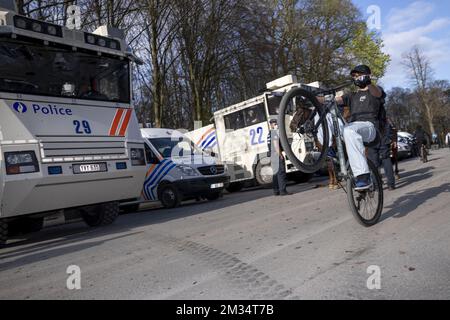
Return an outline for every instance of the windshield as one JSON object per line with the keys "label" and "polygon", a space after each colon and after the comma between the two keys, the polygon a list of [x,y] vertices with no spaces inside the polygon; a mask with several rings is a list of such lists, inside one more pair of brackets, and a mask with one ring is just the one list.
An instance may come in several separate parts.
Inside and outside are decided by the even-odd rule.
{"label": "windshield", "polygon": [[159,138],[149,139],[151,143],[161,155],[165,158],[178,157],[182,157],[196,155],[203,155],[202,151],[191,141],[185,137],[175,138],[168,137],[166,138]]}
{"label": "windshield", "polygon": [[44,45],[42,41],[38,41],[31,39],[19,38],[15,40],[2,38],[0,42],[0,91],[35,95],[65,97],[93,100],[130,103],[129,72],[129,61],[106,55],[99,56],[94,52],[80,49],[74,50],[70,47],[54,44]]}

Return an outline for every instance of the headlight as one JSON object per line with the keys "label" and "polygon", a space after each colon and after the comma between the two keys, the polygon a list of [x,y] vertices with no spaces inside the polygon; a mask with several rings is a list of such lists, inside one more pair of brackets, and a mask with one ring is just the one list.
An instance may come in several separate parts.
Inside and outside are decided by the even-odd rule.
{"label": "headlight", "polygon": [[106,46],[106,42],[105,39],[100,38],[99,40],[98,38],[98,45],[104,47]]}
{"label": "headlight", "polygon": [[16,17],[15,20],[15,26],[22,29],[27,29],[27,21],[25,19],[18,17]]}
{"label": "headlight", "polygon": [[25,151],[23,152],[6,152],[5,155],[6,173],[9,175],[30,173],[39,172],[39,165],[34,151]]}
{"label": "headlight", "polygon": [[144,166],[146,165],[145,158],[144,149],[132,148],[131,151],[131,162],[133,166]]}
{"label": "headlight", "polygon": [[199,176],[199,174],[197,170],[189,166],[183,165],[178,165],[178,169],[182,172],[183,175],[188,176]]}
{"label": "headlight", "polygon": [[42,26],[40,23],[36,22],[32,23],[32,29],[34,32],[38,32],[41,33],[43,31]]}
{"label": "headlight", "polygon": [[92,45],[94,45],[96,41],[95,37],[91,35],[87,35],[86,38],[86,42]]}
{"label": "headlight", "polygon": [[48,34],[53,35],[51,36],[55,36],[57,35],[57,31],[56,27],[52,26],[48,26],[47,29]]}

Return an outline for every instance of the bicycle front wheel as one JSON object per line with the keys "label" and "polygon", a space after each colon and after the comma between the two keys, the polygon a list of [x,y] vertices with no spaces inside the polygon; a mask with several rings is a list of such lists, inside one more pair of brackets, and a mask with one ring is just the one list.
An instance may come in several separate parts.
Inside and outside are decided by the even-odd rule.
{"label": "bicycle front wheel", "polygon": [[381,217],[384,199],[383,190],[383,185],[381,177],[378,170],[370,160],[367,160],[369,166],[370,174],[373,185],[370,189],[363,191],[355,191],[355,181],[351,173],[351,169],[349,167],[349,177],[347,180],[347,194],[349,205],[354,216],[360,224],[366,227],[372,226],[378,223]]}
{"label": "bicycle front wheel", "polygon": [[280,132],[280,139],[282,147],[288,158],[297,169],[305,173],[314,173],[321,169],[326,158],[329,147],[329,134],[328,125],[324,109],[312,93],[301,88],[294,88],[285,94],[281,102],[279,110],[278,121]]}

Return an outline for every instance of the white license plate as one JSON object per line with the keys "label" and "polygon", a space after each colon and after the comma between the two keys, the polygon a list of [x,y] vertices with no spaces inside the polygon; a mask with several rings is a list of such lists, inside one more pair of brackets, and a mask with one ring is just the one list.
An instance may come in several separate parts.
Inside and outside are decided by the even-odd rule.
{"label": "white license plate", "polygon": [[224,186],[224,184],[222,183],[216,183],[218,184],[213,184],[211,185],[211,189],[223,188]]}
{"label": "white license plate", "polygon": [[98,164],[88,164],[86,165],[80,165],[80,172],[84,173],[95,172],[100,172],[101,170],[101,166]]}
{"label": "white license plate", "polygon": [[76,174],[95,173],[100,172],[105,172],[107,171],[107,167],[106,163],[98,163],[96,164],[81,164],[73,165],[73,172]]}

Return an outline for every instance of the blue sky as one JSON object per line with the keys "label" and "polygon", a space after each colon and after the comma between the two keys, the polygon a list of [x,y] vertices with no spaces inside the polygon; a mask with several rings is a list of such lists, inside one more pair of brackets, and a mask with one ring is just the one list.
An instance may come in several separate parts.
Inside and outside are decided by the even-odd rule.
{"label": "blue sky", "polygon": [[385,46],[383,51],[390,54],[392,60],[384,78],[380,80],[385,89],[390,89],[395,86],[408,87],[411,85],[406,71],[402,64],[402,54],[410,50],[414,45],[418,45],[429,59],[434,70],[434,78],[450,80],[450,1],[446,0],[421,0],[417,1],[395,0],[352,0],[355,4],[368,19],[367,9],[372,5],[376,5],[380,8],[381,18],[381,33]]}

